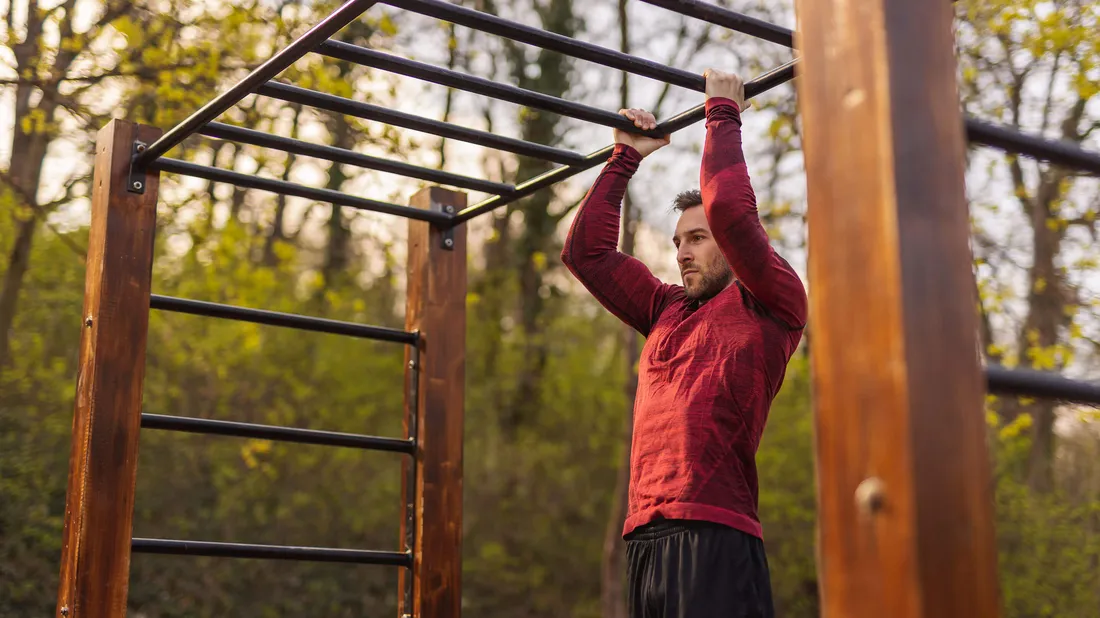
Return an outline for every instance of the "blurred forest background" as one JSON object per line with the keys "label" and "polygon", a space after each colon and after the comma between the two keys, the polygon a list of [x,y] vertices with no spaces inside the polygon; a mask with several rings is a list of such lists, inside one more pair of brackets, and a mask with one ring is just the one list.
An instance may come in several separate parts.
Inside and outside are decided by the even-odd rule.
{"label": "blurred forest background", "polygon": [[[0,0],[0,543],[0,617],[48,616],[54,609],[77,361],[94,133],[112,116],[169,128],[335,8],[335,0]],[[464,553],[464,611],[479,618],[622,618],[620,526],[634,365],[641,343],[572,283],[557,259],[565,229],[594,171],[471,224]],[[153,292],[391,326],[403,325],[405,221],[163,174]],[[381,549],[398,548],[399,458],[388,454],[148,431],[142,433],[134,532],[138,536]],[[1100,333],[1096,240],[1100,185],[1071,171],[975,149],[968,174],[984,348],[991,361],[1097,377]],[[152,314],[144,406],[148,412],[392,435],[401,433],[401,347],[179,315]],[[1094,618],[1100,606],[1100,423],[1094,412],[1033,401],[989,400],[987,415],[995,468],[1000,570],[1006,618]],[[1098,148],[1100,138],[1100,1],[961,0],[955,4],[962,104],[970,114]],[[147,618],[249,616],[387,616],[396,611],[397,573],[391,568],[136,555],[131,568],[130,614]],[[378,5],[337,38],[609,109],[644,106],[663,118],[701,102],[700,95]],[[463,0],[467,6],[697,72],[713,65],[752,76],[792,58],[791,51],[625,0]],[[811,385],[805,346],[793,360],[759,454],[761,507],[780,617],[816,617]],[[612,131],[310,55],[284,74],[283,82],[586,153],[610,142]],[[248,97],[222,121],[503,181],[515,183],[549,169],[545,163],[258,97]],[[746,117],[746,146],[764,220],[776,243],[805,273],[804,184],[794,88],[790,84],[761,97]],[[644,164],[628,195],[623,250],[636,253],[668,281],[674,278],[668,206],[674,192],[695,185],[702,128],[696,125]],[[388,175],[196,137],[172,156],[404,204],[418,186]],[[720,0],[720,4],[788,26],[795,24],[791,1]]]}

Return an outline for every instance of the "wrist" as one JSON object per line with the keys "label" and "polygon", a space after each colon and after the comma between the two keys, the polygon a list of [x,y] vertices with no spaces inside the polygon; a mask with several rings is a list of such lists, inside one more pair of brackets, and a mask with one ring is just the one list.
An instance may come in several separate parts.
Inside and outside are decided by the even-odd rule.
{"label": "wrist", "polygon": [[714,108],[720,106],[731,106],[740,114],[741,107],[736,100],[731,97],[723,96],[711,96],[706,99],[705,104],[705,110],[709,113]]}
{"label": "wrist", "polygon": [[644,156],[640,151],[631,144],[623,142],[619,142],[615,144],[611,157],[608,162],[620,162],[626,165],[632,171],[636,170]]}

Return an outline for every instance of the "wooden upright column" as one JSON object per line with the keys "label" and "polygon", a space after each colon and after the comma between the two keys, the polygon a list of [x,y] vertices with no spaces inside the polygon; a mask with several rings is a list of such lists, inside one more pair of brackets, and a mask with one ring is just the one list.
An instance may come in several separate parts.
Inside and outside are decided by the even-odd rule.
{"label": "wooden upright column", "polygon": [[964,139],[952,45],[952,6],[949,2],[897,0],[797,0],[802,70],[798,83],[808,180],[810,297],[819,494],[819,572],[824,618],[993,618],[999,615],[991,473],[983,409],[983,383],[977,344],[978,327],[964,186]]}
{"label": "wooden upright column", "polygon": [[[447,232],[422,221],[410,220],[408,235],[408,277],[406,330],[419,331],[421,338],[415,351],[410,349],[407,358],[407,386],[415,385],[415,401],[406,394],[406,428],[415,427],[418,440],[413,498],[413,553],[411,609],[403,594],[398,613],[419,618],[456,618],[460,617],[463,483],[463,435],[466,321],[466,227],[464,223]],[[454,213],[466,206],[466,194],[430,186],[413,195],[411,206]],[[405,540],[409,521],[407,504],[400,533]],[[401,571],[400,586],[404,592],[409,571]]]}
{"label": "wooden upright column", "polygon": [[135,179],[143,184],[144,193],[128,192],[131,157],[136,139],[149,145],[161,135],[160,130],[114,119],[97,134],[82,328],[63,539],[57,616],[63,618],[125,618],[126,612],[133,510],[148,319],[158,181],[156,172]]}

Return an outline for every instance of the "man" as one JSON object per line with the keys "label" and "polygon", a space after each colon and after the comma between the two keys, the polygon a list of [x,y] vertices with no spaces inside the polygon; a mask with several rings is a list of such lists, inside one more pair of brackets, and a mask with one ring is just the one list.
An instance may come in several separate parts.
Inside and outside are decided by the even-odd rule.
{"label": "man", "polygon": [[[670,142],[616,130],[614,152],[588,194],[573,223],[562,253],[563,262],[608,311],[647,337],[640,362],[634,421],[628,513],[623,532],[627,544],[629,611],[631,618],[772,618],[771,584],[757,511],[758,493],[755,457],[771,403],[782,383],[787,363],[801,339],[807,312],[806,290],[790,265],[773,250],[758,215],[741,145],[741,110],[745,109],[743,82],[736,76],[708,70],[706,77],[706,138],[700,173],[700,191],[687,191],[676,197],[675,206],[681,213],[673,239],[683,286],[660,282],[640,261],[617,251],[620,206],[628,182],[644,157]],[[657,128],[654,117],[641,109],[621,110],[641,130]]]}

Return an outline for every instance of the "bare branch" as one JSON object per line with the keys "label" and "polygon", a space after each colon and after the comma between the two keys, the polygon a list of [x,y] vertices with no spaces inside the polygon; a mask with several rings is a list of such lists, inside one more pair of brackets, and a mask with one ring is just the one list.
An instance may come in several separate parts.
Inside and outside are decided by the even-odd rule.
{"label": "bare branch", "polygon": [[48,219],[50,213],[58,207],[71,201],[74,187],[86,178],[77,178],[66,184],[64,196],[46,204],[38,204],[36,198],[20,188],[11,176],[5,172],[0,172],[0,179],[17,197],[22,205],[31,211],[31,217],[37,219],[53,232],[64,245],[82,258],[86,258],[86,250],[78,245],[70,238],[59,230]]}
{"label": "bare branch", "polygon": [[[136,77],[146,79],[153,79],[160,73],[192,68],[201,62],[192,58],[173,64],[157,66],[143,66],[124,69],[120,67],[92,75],[65,76],[57,79],[43,79],[33,78],[29,79],[17,78],[0,79],[0,85],[31,85],[42,88],[50,88],[64,82],[71,82],[95,84],[105,79],[115,77]],[[217,68],[224,71],[249,71],[259,65],[247,64],[234,65],[224,64]]]}
{"label": "bare branch", "polygon": [[1039,133],[1044,134],[1049,126],[1050,115],[1053,107],[1054,99],[1055,85],[1062,56],[1062,52],[1060,49],[1054,59],[1047,87],[1046,96]]}

